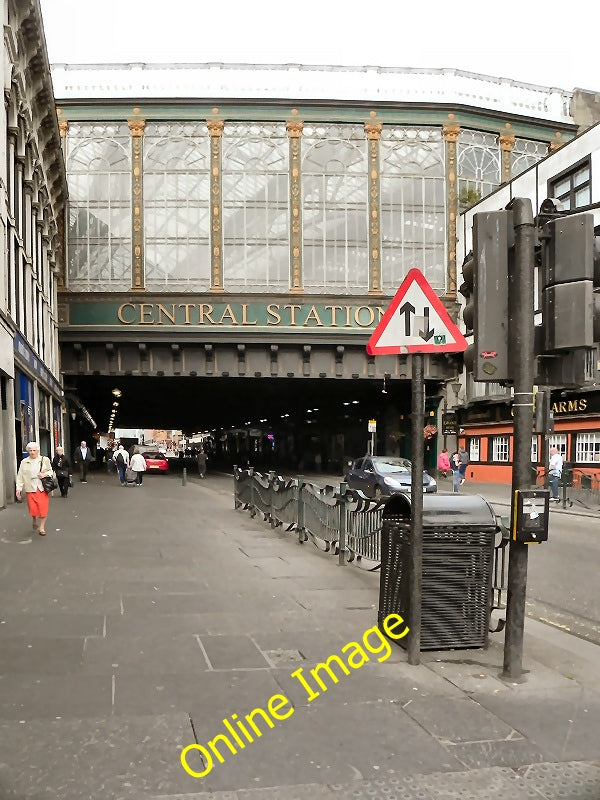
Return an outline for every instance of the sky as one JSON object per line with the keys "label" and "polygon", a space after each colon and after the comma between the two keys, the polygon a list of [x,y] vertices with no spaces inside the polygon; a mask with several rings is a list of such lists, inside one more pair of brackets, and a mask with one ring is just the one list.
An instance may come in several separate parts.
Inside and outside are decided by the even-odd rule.
{"label": "sky", "polygon": [[50,62],[73,64],[108,63],[181,63],[318,64],[357,66],[454,68],[544,86],[570,90],[577,88],[600,91],[600,63],[595,39],[600,21],[600,4],[584,0],[508,3],[486,0],[455,2],[451,0],[385,0],[351,3],[332,0],[221,0],[217,2],[197,0],[40,0]]}

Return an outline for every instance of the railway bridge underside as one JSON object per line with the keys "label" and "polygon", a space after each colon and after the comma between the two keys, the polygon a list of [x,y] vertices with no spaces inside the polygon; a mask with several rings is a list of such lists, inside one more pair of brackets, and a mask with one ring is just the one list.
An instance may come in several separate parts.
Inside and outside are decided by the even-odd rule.
{"label": "railway bridge underside", "polygon": [[[231,300],[212,312],[212,319],[223,323],[203,326],[183,324],[174,311],[176,304],[140,303],[137,299],[124,303],[122,298],[101,301],[97,296],[63,303],[59,336],[63,379],[70,416],[83,424],[91,417],[98,431],[108,432],[111,413],[116,409],[114,428],[172,428],[186,432],[213,431],[220,441],[227,431],[236,430],[238,438],[273,441],[276,447],[285,439],[288,449],[324,447],[328,459],[332,450],[363,454],[368,440],[368,420],[376,419],[380,448],[404,453],[410,439],[405,430],[410,423],[410,386],[411,364],[409,355],[369,356],[365,347],[374,324],[365,327],[359,313],[371,324],[376,314],[353,311],[344,315],[359,325],[333,327],[322,324],[301,324],[303,304],[296,301],[295,326],[280,324],[268,328],[258,311],[241,302],[237,307]],[[440,353],[425,357],[427,407],[437,413],[443,393],[443,384],[456,376],[456,357]],[[326,316],[312,302],[309,313],[320,322]],[[189,314],[190,303],[186,300],[184,313]],[[271,302],[269,312],[274,318],[275,310]],[[81,420],[80,406],[87,411]],[[279,322],[286,322],[278,310]]]}

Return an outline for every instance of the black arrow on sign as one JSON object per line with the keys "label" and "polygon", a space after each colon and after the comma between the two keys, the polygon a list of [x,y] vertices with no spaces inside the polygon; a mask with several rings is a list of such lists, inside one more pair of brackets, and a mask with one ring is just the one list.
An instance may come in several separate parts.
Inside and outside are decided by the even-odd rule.
{"label": "black arrow on sign", "polygon": [[434,329],[429,329],[429,317],[430,311],[429,307],[424,307],[425,327],[425,331],[421,330],[419,332],[419,336],[425,341],[429,341],[433,337],[434,333]]}
{"label": "black arrow on sign", "polygon": [[407,301],[401,306],[399,311],[400,315],[405,315],[405,335],[410,337],[411,333],[411,319],[410,315],[415,313],[415,307],[411,303]]}

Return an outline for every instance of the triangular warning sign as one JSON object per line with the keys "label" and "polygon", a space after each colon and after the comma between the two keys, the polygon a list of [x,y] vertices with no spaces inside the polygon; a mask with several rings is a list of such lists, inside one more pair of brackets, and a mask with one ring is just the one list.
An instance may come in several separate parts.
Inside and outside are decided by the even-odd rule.
{"label": "triangular warning sign", "polygon": [[413,268],[409,272],[367,343],[367,352],[371,355],[410,353],[463,352],[467,347],[467,342],[455,323],[451,320],[439,297],[419,270]]}

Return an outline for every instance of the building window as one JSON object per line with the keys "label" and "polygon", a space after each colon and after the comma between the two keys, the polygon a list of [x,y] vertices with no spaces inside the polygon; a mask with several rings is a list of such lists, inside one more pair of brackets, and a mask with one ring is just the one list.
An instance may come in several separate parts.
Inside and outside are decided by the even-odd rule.
{"label": "building window", "polygon": [[380,143],[380,173],[382,256],[382,288],[393,293],[402,282],[410,268],[416,267],[421,270],[433,288],[445,292],[445,236],[446,228],[444,147],[441,130],[424,128],[419,129],[384,126]]}
{"label": "building window", "polygon": [[555,447],[559,452],[563,459],[567,458],[567,434],[556,434],[549,437],[549,448]]}
{"label": "building window", "polygon": [[538,463],[538,436],[532,436],[531,445],[531,461],[534,465]]}
{"label": "building window", "polygon": [[480,438],[476,437],[469,440],[469,458],[470,462],[480,462]]}
{"label": "building window", "polygon": [[500,153],[497,136],[489,133],[483,133],[470,130],[461,130],[458,142],[458,180],[459,198],[476,197],[480,199],[488,195],[497,189],[501,182],[500,177]]}
{"label": "building window", "polygon": [[223,137],[222,179],[224,257],[224,285],[228,291],[258,292],[289,291],[289,142],[284,124],[232,123],[225,126]]}
{"label": "building window", "polygon": [[560,201],[564,210],[570,210],[591,204],[591,176],[590,161],[586,159],[548,183],[549,191],[549,196]]}
{"label": "building window", "polygon": [[596,368],[598,357],[598,349],[595,347],[585,351],[585,371],[584,376],[586,381],[587,380],[593,381],[596,376]]}
{"label": "building window", "polygon": [[510,458],[510,436],[494,436],[492,439],[492,462],[509,462]]}
{"label": "building window", "polygon": [[578,433],[576,437],[576,454],[575,459],[577,463],[595,463],[600,462],[600,433]]}
{"label": "building window", "polygon": [[131,287],[131,137],[127,124],[108,123],[86,124],[73,124],[69,126],[66,145],[67,149],[66,161],[69,189],[68,278],[69,288],[74,291],[120,291]]}
{"label": "building window", "polygon": [[210,225],[209,221],[210,193],[209,138],[204,124],[191,123],[150,123],[146,129],[144,139],[144,187],[145,283],[148,290],[188,290],[205,291],[210,288]]}
{"label": "building window", "polygon": [[511,167],[511,177],[516,177],[546,157],[548,153],[548,146],[547,142],[541,142],[516,138],[512,152]]}
{"label": "building window", "polygon": [[368,212],[367,207],[368,185],[367,146],[363,127],[358,125],[307,125],[303,129],[302,143],[303,253],[303,274],[305,291],[314,293],[335,292],[346,294],[364,294],[368,288]]}

